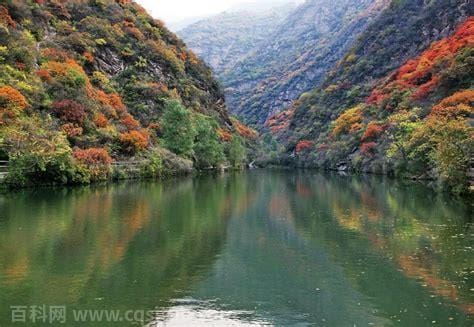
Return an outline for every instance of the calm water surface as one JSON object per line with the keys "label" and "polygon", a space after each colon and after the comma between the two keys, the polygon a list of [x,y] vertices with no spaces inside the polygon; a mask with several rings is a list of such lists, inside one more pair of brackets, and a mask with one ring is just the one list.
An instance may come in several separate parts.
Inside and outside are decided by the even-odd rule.
{"label": "calm water surface", "polygon": [[[95,324],[74,322],[73,310],[94,309],[151,311],[154,318],[145,323],[169,326],[250,325],[307,326],[472,326],[474,322],[474,272],[472,207],[467,203],[433,194],[424,187],[372,177],[345,177],[307,172],[252,171],[248,172],[159,182],[131,183],[88,188],[26,191],[0,195],[0,326],[12,326],[12,305],[24,305],[67,306],[67,326],[106,325],[104,321]],[[123,321],[110,324],[116,326],[133,324]]]}

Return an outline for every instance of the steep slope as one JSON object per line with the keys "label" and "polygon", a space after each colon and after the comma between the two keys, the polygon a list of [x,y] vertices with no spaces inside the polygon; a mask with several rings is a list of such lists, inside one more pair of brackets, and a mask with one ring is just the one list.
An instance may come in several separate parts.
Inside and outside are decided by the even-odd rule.
{"label": "steep slope", "polygon": [[268,117],[291,104],[300,94],[313,88],[321,82],[325,75],[353,44],[357,37],[366,27],[386,7],[388,0],[309,0],[295,10],[262,45],[246,58],[237,64],[225,74],[221,78],[226,88],[226,99],[231,110],[249,123],[261,125],[266,121]]}
{"label": "steep slope", "polygon": [[273,34],[278,26],[286,17],[295,6],[291,4],[277,6],[265,9],[261,8],[255,8],[255,11],[249,10],[242,10],[225,12],[215,16],[205,19],[193,24],[178,32],[178,34],[197,55],[210,65],[219,78],[230,70],[234,65],[256,49]]}
{"label": "steep slope", "polygon": [[[278,138],[286,143],[284,163],[306,166],[394,173],[420,178],[438,179],[455,191],[463,192],[468,185],[468,172],[473,150],[472,135],[474,56],[474,31],[473,8],[468,0],[450,1],[394,1],[362,35],[354,46],[328,76],[322,86],[303,96],[289,109],[269,119],[267,126]],[[398,17],[405,17],[403,22]]]}
{"label": "steep slope", "polygon": [[[160,21],[152,19],[137,3],[126,0],[78,0],[68,1],[47,0],[3,1],[0,7],[0,157],[10,160],[10,179],[14,184],[38,183],[65,183],[84,182],[111,177],[111,161],[135,161],[146,163],[139,167],[145,174],[158,175],[163,161],[170,170],[179,165],[189,168],[191,158],[198,164],[215,164],[224,160],[224,149],[233,137],[238,138],[238,133],[253,134],[238,122],[228,116],[223,95],[209,68],[185,47],[184,43],[166,29]],[[173,150],[180,158],[165,151],[161,145]],[[206,153],[215,157],[210,161],[205,157]]]}

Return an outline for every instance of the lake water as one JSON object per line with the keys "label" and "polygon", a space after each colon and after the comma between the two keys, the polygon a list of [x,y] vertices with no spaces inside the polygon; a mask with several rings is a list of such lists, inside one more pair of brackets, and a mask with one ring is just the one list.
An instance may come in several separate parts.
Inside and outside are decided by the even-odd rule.
{"label": "lake water", "polygon": [[[435,194],[420,185],[374,177],[347,177],[309,172],[251,171],[247,172],[155,182],[130,183],[71,189],[39,189],[0,195],[0,326],[32,325],[33,319],[46,325],[59,325],[62,316],[52,314],[60,309],[67,326],[108,325],[103,315],[99,324],[76,314],[87,312],[118,312],[114,326],[140,325],[137,321],[145,320],[149,325],[184,326],[234,325],[327,326],[472,326],[474,309],[474,267],[472,207],[467,203]],[[40,311],[49,313],[38,318]]]}

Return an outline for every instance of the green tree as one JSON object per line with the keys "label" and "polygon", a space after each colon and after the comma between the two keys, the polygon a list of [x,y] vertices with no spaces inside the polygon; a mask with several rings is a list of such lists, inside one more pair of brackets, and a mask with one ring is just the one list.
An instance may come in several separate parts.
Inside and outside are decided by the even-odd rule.
{"label": "green tree", "polygon": [[228,159],[232,166],[235,167],[241,167],[245,161],[246,159],[247,154],[246,153],[246,149],[241,138],[237,136],[234,135],[228,147]]}
{"label": "green tree", "polygon": [[167,102],[161,124],[163,131],[163,143],[166,148],[178,155],[190,158],[193,156],[194,140],[196,133],[193,126],[191,114],[180,102],[176,100]]}
{"label": "green tree", "polygon": [[203,168],[214,167],[225,160],[225,156],[223,147],[219,140],[219,137],[216,131],[217,123],[209,118],[202,115],[197,115],[195,121],[195,126],[196,134],[194,151],[197,168]]}

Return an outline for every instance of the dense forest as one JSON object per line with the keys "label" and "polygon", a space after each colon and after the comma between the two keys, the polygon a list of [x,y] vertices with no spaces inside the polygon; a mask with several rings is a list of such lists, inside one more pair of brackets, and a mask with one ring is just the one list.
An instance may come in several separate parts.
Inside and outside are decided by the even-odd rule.
{"label": "dense forest", "polygon": [[9,164],[8,181],[10,185],[87,183],[100,180],[146,176],[150,177],[224,165],[241,166],[246,159],[246,143],[257,135],[228,114],[223,93],[208,67],[159,21],[150,17],[144,9],[134,2],[125,0],[76,0],[70,1],[48,0],[0,1],[0,160],[7,160]]}

